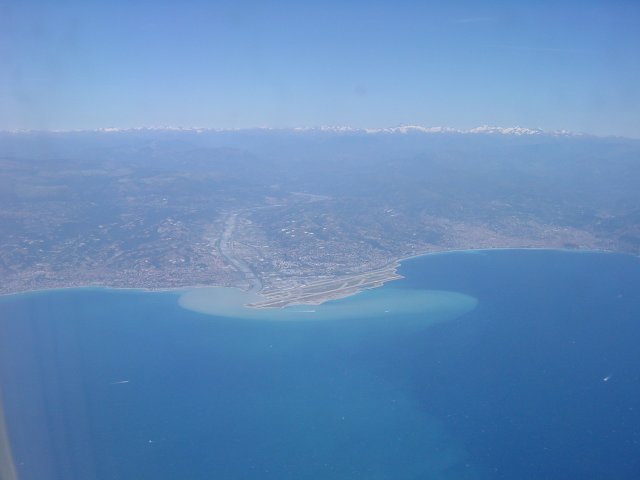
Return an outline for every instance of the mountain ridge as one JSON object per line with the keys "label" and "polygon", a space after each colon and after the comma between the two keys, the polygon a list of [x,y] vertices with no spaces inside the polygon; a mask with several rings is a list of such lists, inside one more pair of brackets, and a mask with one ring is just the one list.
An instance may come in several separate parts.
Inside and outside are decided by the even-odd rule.
{"label": "mountain ridge", "polygon": [[202,133],[245,132],[264,131],[300,133],[379,134],[473,134],[529,136],[597,137],[597,135],[567,130],[546,130],[539,128],[531,128],[518,126],[500,127],[502,126],[484,125],[468,129],[440,126],[427,127],[420,125],[406,125],[402,124],[394,127],[366,128],[343,126],[313,126],[291,127],[262,127],[226,128],[155,126],[133,127],[129,128],[107,127],[92,129],[55,129],[49,130],[27,129],[1,130],[0,133],[18,134],[47,133],[55,134],[74,133],[108,133],[161,132],[183,132]]}

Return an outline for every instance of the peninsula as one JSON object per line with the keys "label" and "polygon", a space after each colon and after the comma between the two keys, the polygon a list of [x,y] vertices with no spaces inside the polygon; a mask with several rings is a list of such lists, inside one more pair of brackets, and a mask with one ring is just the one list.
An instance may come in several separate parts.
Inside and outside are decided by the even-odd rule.
{"label": "peninsula", "polygon": [[95,285],[128,288],[169,289],[196,286],[233,286],[258,294],[263,298],[250,306],[272,309],[294,303],[317,304],[397,279],[397,260],[429,252],[486,248],[555,248],[640,253],[640,148],[638,140],[555,134],[519,129],[464,132],[405,128],[373,131],[318,129],[294,130],[197,131],[151,130],[52,133],[34,132],[0,133],[0,295],[40,289]]}

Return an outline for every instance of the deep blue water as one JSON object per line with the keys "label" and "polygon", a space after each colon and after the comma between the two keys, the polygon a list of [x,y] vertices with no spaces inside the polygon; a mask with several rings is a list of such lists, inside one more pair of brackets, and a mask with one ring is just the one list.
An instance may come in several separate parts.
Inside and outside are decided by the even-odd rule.
{"label": "deep blue water", "polygon": [[478,307],[460,317],[432,325],[391,314],[368,323],[365,319],[287,322],[227,319],[181,309],[176,293],[143,293],[101,290],[69,290],[8,297],[0,300],[0,382],[15,462],[21,480],[76,479],[401,479],[640,479],[640,260],[626,255],[504,250],[427,256],[404,262],[400,271],[407,278],[382,287],[387,293],[399,289],[445,290],[476,297]]}

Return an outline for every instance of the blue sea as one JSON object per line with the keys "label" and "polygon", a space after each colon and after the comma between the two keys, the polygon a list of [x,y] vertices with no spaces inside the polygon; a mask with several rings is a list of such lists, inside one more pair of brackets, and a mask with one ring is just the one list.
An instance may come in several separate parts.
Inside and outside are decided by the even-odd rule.
{"label": "blue sea", "polygon": [[216,289],[156,293],[99,289],[61,290],[0,298],[0,384],[14,466],[19,480],[176,480],[489,479],[640,479],[640,259],[624,255],[535,250],[495,250],[428,255],[404,261],[399,271],[405,278],[355,296],[325,304],[257,314],[240,306],[241,293]]}

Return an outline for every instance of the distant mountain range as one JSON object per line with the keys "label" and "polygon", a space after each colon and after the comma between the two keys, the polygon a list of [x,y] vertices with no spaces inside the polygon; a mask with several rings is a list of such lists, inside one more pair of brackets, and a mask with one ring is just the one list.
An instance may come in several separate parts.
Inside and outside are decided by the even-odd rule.
{"label": "distant mountain range", "polygon": [[[410,134],[414,133],[437,134],[481,134],[527,136],[534,135],[567,136],[592,136],[584,133],[562,130],[549,131],[538,128],[529,128],[517,126],[505,127],[484,125],[468,129],[463,129],[439,126],[427,127],[419,125],[400,125],[395,127],[377,128],[361,128],[345,126],[324,126],[284,128],[266,127],[244,128],[214,128],[192,127],[177,127],[167,126],[126,128],[108,127],[95,129],[65,130],[47,130],[48,133],[99,132],[111,133],[118,132],[142,132],[146,131],[159,132],[234,132],[253,131],[306,132],[321,132],[365,134]],[[37,133],[46,131],[24,129],[26,130],[8,130],[3,133]]]}
{"label": "distant mountain range", "polygon": [[63,132],[0,132],[0,294],[34,289],[98,284],[122,287],[168,288],[195,285],[230,285],[276,292],[331,279],[341,280],[363,274],[377,275],[400,258],[428,252],[462,249],[521,247],[602,250],[640,255],[640,140],[519,128],[480,127],[468,130],[401,126],[384,129],[359,129],[334,127],[232,130],[159,128]]}

